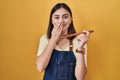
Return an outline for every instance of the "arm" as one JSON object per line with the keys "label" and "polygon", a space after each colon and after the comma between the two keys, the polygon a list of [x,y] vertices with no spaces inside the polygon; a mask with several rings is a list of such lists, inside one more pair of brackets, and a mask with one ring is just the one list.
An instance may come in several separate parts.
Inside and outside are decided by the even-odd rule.
{"label": "arm", "polygon": [[51,57],[52,52],[56,43],[56,40],[52,39],[51,38],[48,42],[48,43],[45,49],[44,50],[41,55],[37,56],[37,61],[36,62],[38,71],[41,72],[46,68],[48,64]]}
{"label": "arm", "polygon": [[[75,75],[77,79],[78,80],[84,80],[85,76],[87,72],[87,70],[85,62],[85,58],[84,53],[86,52],[82,53],[84,52],[79,53],[81,52],[77,53],[76,54],[76,64],[75,71]],[[77,50],[78,49],[84,48],[83,47],[87,42],[89,38],[89,32],[87,31],[83,31],[87,33],[88,34],[81,34],[77,36],[78,42]]]}
{"label": "arm", "polygon": [[78,80],[84,80],[87,70],[85,62],[84,55],[83,53],[77,53],[76,56],[76,64],[75,71],[75,75],[77,79]]}
{"label": "arm", "polygon": [[[61,33],[63,26],[61,24],[57,24],[53,29],[51,35],[52,33],[50,40],[49,39],[48,43],[42,53],[42,54],[37,57],[36,63],[38,71],[41,72],[46,68],[49,62],[54,48],[58,40],[60,35],[61,35]],[[41,46],[42,46],[42,45],[41,44]]]}

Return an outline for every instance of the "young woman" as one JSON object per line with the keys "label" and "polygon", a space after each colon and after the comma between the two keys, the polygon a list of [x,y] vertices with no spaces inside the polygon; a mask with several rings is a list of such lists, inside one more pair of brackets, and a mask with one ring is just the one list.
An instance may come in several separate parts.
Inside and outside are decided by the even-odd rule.
{"label": "young woman", "polygon": [[89,38],[89,34],[91,34],[87,31],[82,31],[86,33],[87,34],[81,34],[76,37],[66,38],[60,38],[61,35],[70,34],[75,33],[76,32],[74,28],[72,16],[72,13],[69,7],[64,3],[59,3],[55,5],[51,11],[50,16],[49,23],[48,27],[47,34],[43,35],[40,40],[40,43],[37,56],[37,60],[36,62],[38,71],[42,72],[43,71],[45,70],[44,75],[44,80],[84,80],[86,73],[86,63],[85,59],[86,49],[86,44]]}

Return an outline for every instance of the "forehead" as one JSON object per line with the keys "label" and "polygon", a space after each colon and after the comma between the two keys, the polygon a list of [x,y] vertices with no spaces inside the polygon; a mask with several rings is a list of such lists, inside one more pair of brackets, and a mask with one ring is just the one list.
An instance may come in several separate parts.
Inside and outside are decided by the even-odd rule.
{"label": "forehead", "polygon": [[62,15],[67,14],[65,15],[70,15],[70,14],[66,9],[62,8],[61,8],[57,10],[52,14],[55,15]]}

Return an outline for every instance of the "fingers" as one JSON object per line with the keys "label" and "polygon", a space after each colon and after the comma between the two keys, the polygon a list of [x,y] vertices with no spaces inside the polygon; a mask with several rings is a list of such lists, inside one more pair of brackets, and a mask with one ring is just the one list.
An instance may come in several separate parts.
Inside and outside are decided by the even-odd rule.
{"label": "fingers", "polygon": [[62,32],[63,27],[63,23],[56,23],[54,27],[56,31],[61,32]]}
{"label": "fingers", "polygon": [[59,23],[61,24],[58,26],[58,32],[60,32],[61,34],[63,27],[63,23]]}
{"label": "fingers", "polygon": [[83,30],[84,33],[77,36],[78,41],[84,42],[85,43],[89,40],[90,32],[86,30]]}
{"label": "fingers", "polygon": [[77,36],[78,41],[87,42],[89,38],[85,35],[87,34],[81,34]]}
{"label": "fingers", "polygon": [[57,23],[56,23],[53,29],[56,31],[58,30],[58,29],[61,24]]}
{"label": "fingers", "polygon": [[63,23],[56,23],[53,28],[52,33],[52,38],[58,39],[62,32],[63,28]]}
{"label": "fingers", "polygon": [[86,33],[86,36],[89,37],[90,36],[90,32],[86,30],[83,30],[84,33]]}

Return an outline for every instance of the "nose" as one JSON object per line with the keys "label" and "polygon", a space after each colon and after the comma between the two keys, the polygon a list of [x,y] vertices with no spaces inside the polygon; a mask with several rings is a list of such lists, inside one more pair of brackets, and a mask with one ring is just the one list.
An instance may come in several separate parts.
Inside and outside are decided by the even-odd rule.
{"label": "nose", "polygon": [[65,22],[64,21],[63,17],[62,19],[61,17],[59,21],[61,22],[59,23],[61,23]]}

